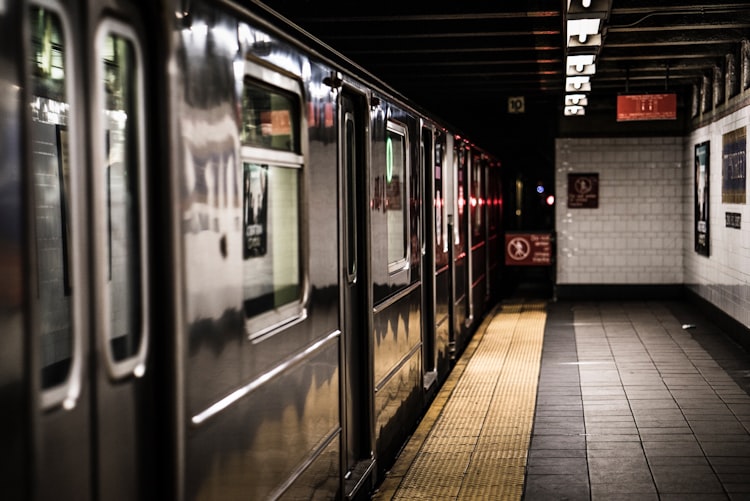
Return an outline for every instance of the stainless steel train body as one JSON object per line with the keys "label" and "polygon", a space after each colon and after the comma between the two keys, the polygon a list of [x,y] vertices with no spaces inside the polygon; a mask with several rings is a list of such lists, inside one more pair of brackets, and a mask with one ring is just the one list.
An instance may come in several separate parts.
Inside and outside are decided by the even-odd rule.
{"label": "stainless steel train body", "polygon": [[487,309],[500,276],[501,195],[499,163],[370,76],[255,2],[194,0],[142,2],[126,0],[0,0],[0,29],[9,43],[0,44],[0,377],[1,416],[0,498],[29,500],[240,499],[320,499],[364,497],[381,478]]}

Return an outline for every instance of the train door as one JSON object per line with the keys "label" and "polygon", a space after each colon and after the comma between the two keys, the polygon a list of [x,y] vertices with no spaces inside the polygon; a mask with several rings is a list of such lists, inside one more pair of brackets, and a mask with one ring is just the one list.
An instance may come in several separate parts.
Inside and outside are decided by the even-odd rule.
{"label": "train door", "polygon": [[343,208],[344,248],[342,254],[344,262],[342,315],[343,335],[343,397],[342,401],[343,449],[344,496],[349,499],[365,494],[368,489],[362,489],[370,479],[374,464],[373,450],[372,367],[368,289],[369,283],[367,245],[369,235],[367,223],[368,196],[367,183],[366,145],[368,117],[364,97],[346,91],[341,95],[340,128],[342,190]]}
{"label": "train door", "polygon": [[151,474],[154,452],[148,450],[155,442],[146,439],[152,421],[143,419],[148,402],[149,377],[145,377],[148,357],[150,308],[148,243],[146,138],[143,27],[139,25],[135,8],[129,11],[120,8],[116,19],[108,14],[126,3],[106,1],[94,7],[90,13],[92,44],[88,44],[91,64],[90,151],[91,222],[93,243],[93,333],[91,341],[95,355],[92,367],[93,451],[96,468],[96,498],[111,500],[143,499],[147,496],[145,475]]}
{"label": "train door", "polygon": [[23,86],[25,164],[21,173],[25,183],[23,211],[26,237],[24,250],[25,268],[26,332],[29,354],[27,359],[30,427],[29,447],[31,469],[29,495],[30,499],[91,499],[93,480],[91,403],[92,397],[87,360],[90,332],[88,315],[88,251],[86,207],[85,117],[82,87],[86,68],[83,57],[86,41],[79,35],[86,30],[79,15],[82,5],[44,0],[24,3],[20,18],[25,25],[24,56],[26,79]]}
{"label": "train door", "polygon": [[[423,296],[423,350],[424,368],[423,385],[425,389],[429,389],[437,378],[436,309],[436,261],[435,256],[436,248],[436,224],[441,224],[436,220],[439,213],[440,190],[436,188],[436,179],[434,152],[434,137],[432,128],[423,126],[420,146],[421,170],[424,174],[424,204],[422,204],[423,238]],[[438,180],[441,175],[437,174]]]}
{"label": "train door", "polygon": [[468,215],[467,204],[468,200],[467,184],[469,155],[466,147],[460,140],[455,143],[454,162],[454,191],[455,197],[453,234],[454,232],[453,261],[453,323],[455,350],[461,351],[465,342],[465,335],[470,315],[469,307],[470,303],[469,293],[470,289],[469,245],[468,238]]}

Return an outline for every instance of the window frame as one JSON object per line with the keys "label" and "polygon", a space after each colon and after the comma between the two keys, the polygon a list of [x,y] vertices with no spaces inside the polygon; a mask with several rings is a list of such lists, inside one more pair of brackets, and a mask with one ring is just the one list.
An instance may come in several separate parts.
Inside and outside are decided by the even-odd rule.
{"label": "window frame", "polygon": [[[75,408],[82,389],[83,365],[83,303],[81,299],[86,292],[82,275],[82,245],[79,239],[79,227],[82,223],[82,213],[83,182],[81,178],[80,168],[70,168],[69,173],[69,187],[70,237],[69,241],[70,257],[70,272],[69,276],[71,292],[70,320],[71,324],[70,349],[71,363],[65,378],[61,383],[45,388],[40,385],[40,407],[45,410],[60,406],[68,410]],[[65,70],[65,97],[69,111],[67,118],[67,153],[69,166],[79,166],[83,157],[80,140],[79,109],[75,90],[77,86],[77,72],[73,55],[77,47],[73,37],[69,18],[63,6],[52,0],[35,0],[24,7],[27,23],[31,23],[30,12],[33,7],[45,9],[53,13],[58,17],[66,49],[63,55],[63,62]],[[29,37],[27,50],[24,54],[27,67],[28,80],[30,84],[35,81],[30,65],[32,45]],[[35,354],[41,363],[41,342],[33,343]],[[27,115],[27,126],[31,128],[32,118]],[[38,335],[38,323],[35,322],[34,335]],[[36,239],[32,235],[33,246],[36,250]],[[27,95],[28,99],[35,95],[32,90]],[[31,159],[33,155],[29,150],[27,158]],[[33,206],[30,212],[35,213]]]}
{"label": "window frame", "polygon": [[[95,155],[95,164],[92,169],[92,177],[94,204],[99,209],[95,211],[97,287],[101,292],[96,294],[97,313],[96,328],[103,348],[105,364],[110,378],[117,380],[132,376],[139,377],[144,376],[150,337],[148,320],[150,316],[149,274],[149,263],[147,246],[149,230],[147,214],[147,166],[145,148],[145,95],[143,50],[138,36],[132,26],[112,18],[104,18],[97,27],[94,46],[95,102],[93,128]],[[139,346],[133,355],[117,361],[111,347],[111,282],[109,278],[111,247],[109,240],[109,222],[108,195],[104,191],[106,179],[100,167],[107,164],[106,144],[103,132],[106,128],[104,114],[106,107],[106,98],[101,84],[104,79],[103,52],[107,36],[115,36],[125,39],[132,45],[135,75],[133,108],[136,114],[134,127],[135,155],[134,163],[138,173],[138,200],[134,207],[138,210],[137,218],[139,243],[140,289],[136,297],[140,299],[140,335]]]}
{"label": "window frame", "polygon": [[[399,135],[403,138],[403,152],[404,167],[403,180],[400,181],[401,186],[402,206],[402,234],[404,241],[404,252],[402,256],[392,262],[390,259],[390,227],[388,227],[386,233],[388,238],[387,245],[388,274],[392,276],[399,273],[408,270],[411,244],[410,231],[410,202],[409,198],[410,160],[410,149],[409,132],[408,127],[404,124],[395,120],[389,119],[386,124],[386,135],[385,139],[386,155],[386,169],[388,161],[388,150],[387,146],[390,132]],[[386,194],[388,182],[386,173]],[[386,216],[386,225],[390,224]]]}
{"label": "window frame", "polygon": [[[294,76],[281,69],[270,66],[267,62],[248,56],[244,64],[242,75],[243,81],[241,95],[248,79],[271,90],[278,90],[293,97],[298,119],[298,127],[296,145],[299,150],[295,152],[257,146],[252,146],[241,143],[237,179],[244,179],[244,167],[246,163],[258,164],[278,168],[292,169],[298,172],[298,211],[299,292],[298,299],[252,316],[243,315],[246,335],[248,340],[254,343],[262,342],[287,328],[304,321],[308,315],[307,307],[309,300],[310,281],[309,276],[309,256],[306,221],[308,221],[306,207],[307,174],[306,170],[307,126],[304,103],[304,94],[302,82]],[[245,259],[243,259],[243,280]],[[242,302],[246,300],[243,293]]]}

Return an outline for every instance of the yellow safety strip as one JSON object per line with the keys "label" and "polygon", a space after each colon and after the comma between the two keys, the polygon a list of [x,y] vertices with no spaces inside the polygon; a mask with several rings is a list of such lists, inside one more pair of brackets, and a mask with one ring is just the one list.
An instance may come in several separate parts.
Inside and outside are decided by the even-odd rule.
{"label": "yellow safety strip", "polygon": [[411,500],[415,499],[448,500],[480,499],[495,500],[521,500],[525,471],[535,409],[547,304],[542,301],[504,304],[488,317],[449,376],[423,420],[373,498],[379,500]]}

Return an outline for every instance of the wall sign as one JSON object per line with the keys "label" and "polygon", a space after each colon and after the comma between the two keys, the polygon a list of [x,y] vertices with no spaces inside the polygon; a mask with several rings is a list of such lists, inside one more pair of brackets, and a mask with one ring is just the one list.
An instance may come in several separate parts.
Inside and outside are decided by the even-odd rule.
{"label": "wall sign", "polygon": [[599,182],[598,173],[572,173],[568,175],[568,208],[598,208],[598,190]]}
{"label": "wall sign", "polygon": [[506,233],[505,240],[505,264],[511,266],[547,266],[552,264],[552,239],[550,233]]}
{"label": "wall sign", "polygon": [[727,212],[725,214],[725,223],[727,228],[741,229],[741,213]]}
{"label": "wall sign", "polygon": [[709,178],[709,154],[710,150],[708,141],[695,146],[695,172],[694,195],[694,219],[695,223],[694,232],[694,248],[697,253],[707,256],[709,255],[709,245],[710,241],[709,234]]}
{"label": "wall sign", "polygon": [[617,96],[617,121],[665,120],[672,120],[676,119],[676,94],[672,93],[656,94],[622,95]]}
{"label": "wall sign", "polygon": [[722,203],[737,204],[742,204],[746,203],[746,128],[743,127],[722,135]]}
{"label": "wall sign", "polygon": [[515,96],[508,98],[508,113],[513,114],[520,114],[525,113],[525,100],[524,96]]}

